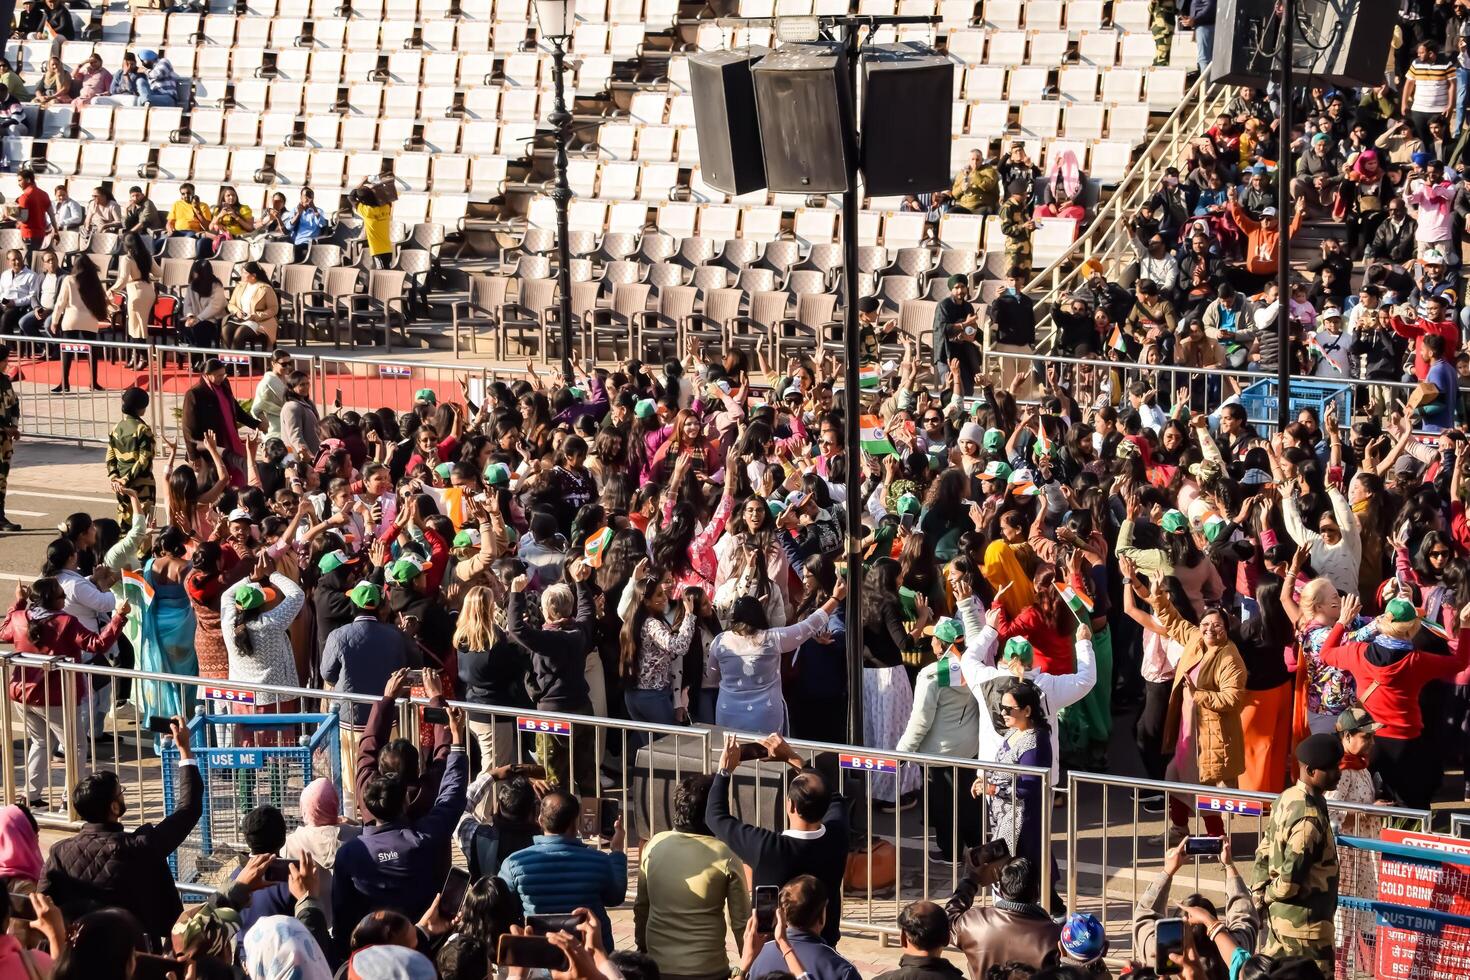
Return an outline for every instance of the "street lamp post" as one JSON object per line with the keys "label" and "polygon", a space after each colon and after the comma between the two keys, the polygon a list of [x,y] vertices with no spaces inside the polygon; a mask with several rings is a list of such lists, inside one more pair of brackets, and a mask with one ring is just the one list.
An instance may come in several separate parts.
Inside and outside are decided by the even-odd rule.
{"label": "street lamp post", "polygon": [[535,0],[534,5],[540,35],[552,46],[554,93],[554,105],[548,119],[553,129],[556,150],[553,184],[550,194],[556,209],[559,307],[562,354],[562,373],[567,385],[574,381],[571,362],[575,330],[572,325],[568,209],[572,194],[567,177],[568,153],[572,118],[565,101],[565,45],[575,21],[575,0]]}

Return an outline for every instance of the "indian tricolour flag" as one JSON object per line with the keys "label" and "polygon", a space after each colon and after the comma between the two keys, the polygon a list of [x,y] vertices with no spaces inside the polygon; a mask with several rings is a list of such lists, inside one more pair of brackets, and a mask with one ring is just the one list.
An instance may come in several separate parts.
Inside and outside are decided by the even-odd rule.
{"label": "indian tricolour flag", "polygon": [[123,581],[125,593],[129,593],[129,601],[133,601],[133,593],[142,601],[133,604],[140,605],[153,601],[154,590],[140,570],[126,569],[119,574]]}
{"label": "indian tricolour flag", "polygon": [[1120,327],[1115,325],[1110,334],[1108,340],[1108,345],[1110,349],[1120,352],[1126,353],[1127,347],[1125,340]]}
{"label": "indian tricolour flag", "polygon": [[1061,582],[1054,582],[1054,586],[1061,596],[1063,600],[1072,611],[1081,624],[1088,625],[1094,606],[1089,597],[1076,591],[1069,585],[1065,585]]}
{"label": "indian tricolour flag", "polygon": [[894,447],[887,437],[883,423],[880,417],[873,415],[865,415],[860,418],[861,436],[861,449],[870,455],[891,455],[895,453]]}
{"label": "indian tricolour flag", "polygon": [[1450,637],[1449,633],[1442,624],[1434,620],[1427,618],[1421,618],[1420,625],[1428,632],[1437,637],[1444,640],[1449,641]]}
{"label": "indian tricolour flag", "polygon": [[858,375],[860,388],[865,389],[872,389],[878,386],[880,378],[880,367],[876,364],[864,364],[859,367]]}

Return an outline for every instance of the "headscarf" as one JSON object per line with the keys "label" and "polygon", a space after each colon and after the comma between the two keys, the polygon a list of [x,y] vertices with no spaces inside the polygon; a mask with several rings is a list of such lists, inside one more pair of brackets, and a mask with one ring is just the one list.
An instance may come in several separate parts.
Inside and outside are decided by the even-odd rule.
{"label": "headscarf", "polygon": [[213,958],[226,963],[233,963],[235,958],[234,946],[240,927],[240,918],[237,910],[206,904],[187,906],[176,921],[171,931],[172,936],[180,938],[177,947],[180,951]]}
{"label": "headscarf", "polygon": [[1031,582],[1009,544],[1002,540],[994,540],[987,546],[984,557],[983,574],[986,580],[998,591],[1010,585],[999,597],[999,602],[1008,617],[1014,618],[1031,605],[1035,596]]}
{"label": "headscarf", "polygon": [[341,823],[339,794],[331,780],[322,776],[306,786],[302,792],[300,800],[302,818],[306,826],[332,826]]}
{"label": "headscarf", "polygon": [[1081,170],[1074,152],[1070,150],[1065,150],[1053,157],[1048,169],[1047,180],[1049,185],[1055,186],[1059,180],[1068,199],[1075,199],[1081,191]]}
{"label": "headscarf", "polygon": [[[1361,152],[1355,157],[1352,168],[1353,172],[1361,176],[1375,179],[1382,175],[1382,170],[1379,166],[1378,155],[1375,150],[1369,149]],[[1366,165],[1372,163],[1371,173]]]}
{"label": "headscarf", "polygon": [[0,806],[0,878],[17,878],[35,882],[40,880],[44,865],[36,831],[26,814],[20,807],[13,805]]}
{"label": "headscarf", "polygon": [[348,975],[349,980],[436,980],[437,974],[434,964],[419,951],[396,945],[374,945],[360,950],[352,956],[349,962]]}
{"label": "headscarf", "polygon": [[250,980],[332,980],[332,971],[311,933],[293,916],[276,915],[259,918],[247,933],[244,941],[243,958],[246,973]]}

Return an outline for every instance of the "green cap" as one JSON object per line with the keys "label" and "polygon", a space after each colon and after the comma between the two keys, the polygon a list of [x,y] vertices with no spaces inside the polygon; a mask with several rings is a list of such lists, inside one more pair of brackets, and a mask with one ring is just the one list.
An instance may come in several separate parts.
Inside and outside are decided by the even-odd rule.
{"label": "green cap", "polygon": [[423,388],[416,391],[414,397],[414,401],[420,401],[432,404],[437,404],[437,396],[433,389],[427,388]]}
{"label": "green cap", "polygon": [[1179,533],[1188,529],[1188,521],[1184,514],[1174,508],[1164,514],[1161,523],[1162,529],[1168,533]]}
{"label": "green cap", "polygon": [[1212,543],[1218,540],[1230,524],[1217,515],[1213,515],[1203,524],[1203,533],[1206,540]]}
{"label": "green cap", "polygon": [[1003,432],[997,428],[990,428],[984,431],[982,442],[982,446],[985,451],[990,452],[995,452],[1000,450],[1004,445],[1005,441],[1005,437]]}
{"label": "green cap", "polygon": [[899,515],[919,514],[921,510],[921,503],[918,497],[911,493],[904,493],[897,498],[896,505],[896,510]]}
{"label": "green cap", "polygon": [[953,617],[942,617],[933,628],[933,636],[940,641],[943,646],[947,648],[955,643],[964,636],[963,627],[959,621]]}
{"label": "green cap", "polygon": [[641,419],[646,419],[654,417],[657,411],[657,403],[652,399],[645,398],[637,401],[633,409],[635,416]]}
{"label": "green cap", "polygon": [[480,536],[477,529],[469,527],[465,527],[458,532],[454,537],[452,543],[452,548],[467,548],[480,546]]}
{"label": "green cap", "polygon": [[354,559],[349,557],[341,548],[322,555],[318,563],[318,571],[323,574],[328,574],[347,564],[351,563]]}
{"label": "green cap", "polygon": [[580,386],[572,385],[568,386],[567,390],[574,398],[579,399],[583,398],[586,392]]}
{"label": "green cap", "polygon": [[1008,481],[1013,472],[1012,467],[1004,461],[996,460],[990,460],[982,474],[984,479],[993,480],[1004,480]]}
{"label": "green cap", "polygon": [[372,582],[364,581],[355,585],[347,594],[350,601],[359,608],[372,609],[380,605],[383,598],[383,592],[380,586]]}
{"label": "green cap", "polygon": [[1410,600],[1403,598],[1395,598],[1388,601],[1385,607],[1385,612],[1391,622],[1404,623],[1416,621],[1419,617],[1417,609]]}
{"label": "green cap", "polygon": [[785,511],[785,506],[783,501],[777,496],[773,496],[766,501],[768,508],[774,516],[780,517]]}
{"label": "green cap", "polygon": [[448,480],[451,476],[452,466],[449,462],[440,462],[434,469],[435,474],[442,479]]}
{"label": "green cap", "polygon": [[508,486],[510,481],[510,469],[506,464],[497,462],[488,463],[483,472],[483,479],[488,486]]}
{"label": "green cap", "polygon": [[390,564],[387,571],[387,576],[395,582],[405,583],[410,581],[431,567],[431,563],[411,552],[405,554]]}
{"label": "green cap", "polygon": [[1012,637],[1006,641],[1002,654],[1002,660],[1006,661],[1018,658],[1028,670],[1033,665],[1034,650],[1032,644],[1026,639],[1019,637]]}
{"label": "green cap", "polygon": [[237,609],[241,611],[250,611],[262,607],[270,600],[264,589],[255,583],[249,583],[236,590],[234,600]]}

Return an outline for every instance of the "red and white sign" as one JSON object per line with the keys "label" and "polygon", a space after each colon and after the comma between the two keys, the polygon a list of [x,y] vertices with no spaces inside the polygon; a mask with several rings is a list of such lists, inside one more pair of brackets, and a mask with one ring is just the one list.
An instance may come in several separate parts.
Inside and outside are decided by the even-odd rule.
{"label": "red and white sign", "polygon": [[[1470,961],[1470,928],[1430,923],[1427,931],[1411,931],[1380,923],[1376,938],[1377,965],[1375,976],[1384,980],[1464,980],[1466,963]],[[1378,900],[1410,908],[1430,909],[1470,917],[1470,865],[1447,863],[1423,863],[1386,854],[1381,855],[1378,877]],[[1381,840],[1470,858],[1470,841],[1444,836],[1383,829]]]}
{"label": "red and white sign", "polygon": [[522,731],[563,735],[570,734],[570,725],[566,722],[521,716],[517,718],[517,728]]}
{"label": "red and white sign", "polygon": [[854,754],[839,754],[839,763],[841,768],[847,769],[886,773],[896,773],[898,769],[898,761],[892,758],[852,755]]}
{"label": "red and white sign", "polygon": [[379,365],[379,377],[390,378],[408,378],[412,376],[412,368],[405,366]]}
{"label": "red and white sign", "polygon": [[248,704],[255,704],[255,695],[253,691],[226,688],[205,685],[201,685],[202,689],[202,696],[206,699],[221,700],[233,703]]}
{"label": "red and white sign", "polygon": [[1259,800],[1235,798],[1207,795],[1197,795],[1197,811],[1226,813],[1247,816],[1258,816],[1263,814],[1266,804]]}

